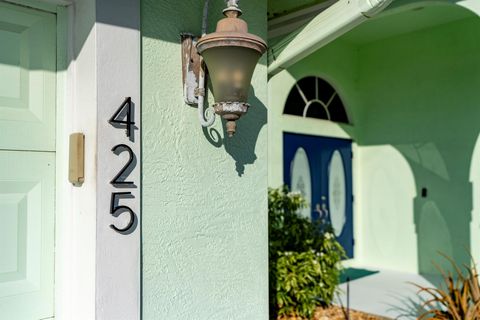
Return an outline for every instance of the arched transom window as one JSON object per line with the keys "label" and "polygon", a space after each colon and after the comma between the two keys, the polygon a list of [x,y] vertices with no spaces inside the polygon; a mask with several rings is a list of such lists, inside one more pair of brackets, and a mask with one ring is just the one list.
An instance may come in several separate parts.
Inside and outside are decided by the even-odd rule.
{"label": "arched transom window", "polygon": [[346,110],[342,101],[335,89],[327,82],[319,77],[310,76],[299,80],[291,90],[288,96],[284,110],[284,114],[288,114],[305,117],[323,119],[346,124],[350,123]]}

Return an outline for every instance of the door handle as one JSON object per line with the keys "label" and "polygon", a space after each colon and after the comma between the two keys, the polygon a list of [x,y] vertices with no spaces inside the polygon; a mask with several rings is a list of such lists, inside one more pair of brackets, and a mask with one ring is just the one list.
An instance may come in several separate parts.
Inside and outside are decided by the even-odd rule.
{"label": "door handle", "polygon": [[317,203],[314,211],[318,213],[319,214],[319,218],[327,218],[329,214],[328,209],[326,203],[322,202],[322,204],[321,205]]}
{"label": "door handle", "polygon": [[322,196],[321,198],[322,202],[321,208],[326,214],[327,217],[329,213],[327,203],[328,200],[326,196]]}

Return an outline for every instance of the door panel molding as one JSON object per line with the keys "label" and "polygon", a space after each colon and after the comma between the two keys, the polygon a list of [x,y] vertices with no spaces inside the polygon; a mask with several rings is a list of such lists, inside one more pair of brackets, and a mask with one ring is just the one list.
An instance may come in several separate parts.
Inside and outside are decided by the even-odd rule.
{"label": "door panel molding", "polygon": [[0,208],[0,217],[2,221],[0,228],[0,248],[0,254],[3,258],[0,264],[0,317],[7,319],[25,320],[46,318],[54,315],[54,223],[55,209],[54,205],[55,195],[55,154],[51,152],[0,151]]}
{"label": "door panel molding", "polygon": [[0,87],[4,88],[0,90],[0,126],[2,130],[0,137],[0,149],[21,150],[55,151],[56,69],[56,15],[0,2],[0,40],[9,50],[0,50]]}

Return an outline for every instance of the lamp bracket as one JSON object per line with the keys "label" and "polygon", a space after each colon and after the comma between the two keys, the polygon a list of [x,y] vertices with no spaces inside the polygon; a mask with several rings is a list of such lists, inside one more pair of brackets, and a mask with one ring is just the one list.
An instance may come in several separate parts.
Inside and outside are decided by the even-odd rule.
{"label": "lamp bracket", "polygon": [[198,110],[198,116],[200,123],[203,127],[208,127],[214,124],[215,118],[215,114],[212,108],[204,109],[204,104],[206,93],[205,84],[206,80],[205,69],[205,65],[202,58],[197,52],[196,45],[199,37],[189,33],[181,33],[182,61],[182,67],[183,89],[185,103],[192,106],[197,106]]}
{"label": "lamp bracket", "polygon": [[203,94],[198,89],[199,85],[199,81],[201,60],[196,48],[196,44],[199,37],[189,33],[181,33],[182,59],[182,68],[183,90],[185,103],[193,106],[198,104],[198,96]]}
{"label": "lamp bracket", "polygon": [[204,98],[205,94],[205,88],[201,88],[197,87],[194,91],[195,97],[203,96]]}

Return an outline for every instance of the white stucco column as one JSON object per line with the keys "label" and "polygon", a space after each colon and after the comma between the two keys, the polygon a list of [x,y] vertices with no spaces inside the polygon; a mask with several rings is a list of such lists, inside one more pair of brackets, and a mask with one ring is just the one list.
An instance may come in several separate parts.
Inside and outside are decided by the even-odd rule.
{"label": "white stucco column", "polygon": [[[141,125],[140,98],[140,0],[96,0],[97,118],[97,189],[96,200],[97,204],[96,247],[96,319],[109,320],[113,319],[124,320],[140,319],[140,258],[140,195],[141,180],[140,171],[141,160],[140,147],[140,129]],[[117,111],[121,110],[116,119],[120,121],[127,121],[129,111],[131,124],[109,122]],[[124,169],[124,173],[117,179],[117,183],[112,179]],[[115,231],[112,227],[126,230],[122,232]],[[123,103],[131,101],[131,106]],[[130,166],[125,167],[131,158]]]}

